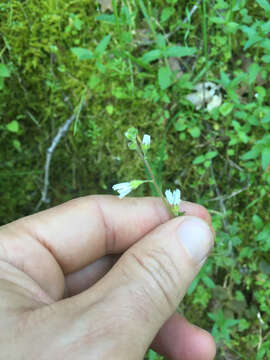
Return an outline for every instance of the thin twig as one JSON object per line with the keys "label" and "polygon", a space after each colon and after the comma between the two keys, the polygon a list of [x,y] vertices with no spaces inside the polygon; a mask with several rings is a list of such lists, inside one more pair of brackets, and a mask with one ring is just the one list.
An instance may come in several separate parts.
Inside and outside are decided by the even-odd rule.
{"label": "thin twig", "polygon": [[53,153],[56,147],[69,128],[76,116],[75,112],[71,117],[67,119],[63,125],[58,129],[58,131],[46,153],[46,160],[44,170],[44,183],[43,188],[41,192],[41,198],[37,205],[34,211],[38,211],[41,205],[44,203],[48,204],[51,201],[48,197],[48,191],[50,184],[49,175],[50,177],[50,166]]}
{"label": "thin twig", "polygon": [[258,352],[259,350],[260,349],[263,342],[262,329],[262,328],[265,323],[261,316],[260,312],[258,312],[257,315],[257,317],[259,321],[259,340],[257,346]]}
{"label": "thin twig", "polygon": [[223,160],[228,162],[230,166],[240,171],[244,171],[244,169],[242,168],[237,164],[229,158],[224,156],[221,153],[219,154],[220,156]]}
{"label": "thin twig", "polygon": [[229,164],[230,166],[235,168],[240,171],[244,171],[243,168],[242,168],[237,164],[230,159],[228,159]]}
{"label": "thin twig", "polygon": [[215,201],[220,201],[222,199],[224,201],[225,201],[231,198],[236,196],[240,193],[248,189],[250,185],[247,185],[247,186],[239,190],[233,192],[232,194],[223,196],[219,196],[215,198],[207,200],[210,202]]}

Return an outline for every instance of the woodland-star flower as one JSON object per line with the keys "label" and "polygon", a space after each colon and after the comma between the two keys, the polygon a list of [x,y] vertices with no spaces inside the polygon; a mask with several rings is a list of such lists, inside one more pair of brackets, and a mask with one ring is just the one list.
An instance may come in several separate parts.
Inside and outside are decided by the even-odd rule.
{"label": "woodland-star flower", "polygon": [[131,192],[131,191],[136,189],[138,187],[143,183],[147,181],[139,180],[133,180],[129,182],[125,182],[113,185],[113,190],[117,191],[119,194],[119,198],[121,199]]}
{"label": "woodland-star flower", "polygon": [[165,192],[165,195],[168,202],[171,205],[173,213],[177,216],[179,213],[179,206],[181,202],[181,197],[180,199],[181,191],[178,189],[174,190],[173,192],[169,189],[168,188]]}
{"label": "woodland-star flower", "polygon": [[181,193],[182,192],[178,189],[174,190],[173,192],[169,189],[165,191],[165,193],[166,197],[170,205],[179,205],[181,201],[180,197]]}
{"label": "woodland-star flower", "polygon": [[146,145],[146,146],[150,147],[151,138],[150,135],[146,134],[144,134],[142,142],[142,145]]}
{"label": "woodland-star flower", "polygon": [[150,135],[146,134],[144,134],[143,139],[141,145],[142,150],[145,156],[146,156],[147,152],[150,147],[151,138]]}

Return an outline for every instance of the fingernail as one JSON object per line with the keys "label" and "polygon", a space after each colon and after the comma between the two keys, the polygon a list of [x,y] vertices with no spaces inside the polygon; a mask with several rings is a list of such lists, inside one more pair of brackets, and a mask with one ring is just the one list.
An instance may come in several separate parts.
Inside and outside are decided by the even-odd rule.
{"label": "fingernail", "polygon": [[194,217],[190,217],[185,220],[180,226],[178,230],[178,233],[180,237],[181,242],[189,256],[191,257],[196,264],[200,264],[207,256],[209,252],[213,245],[213,236],[212,232],[209,227],[204,221],[199,218]]}

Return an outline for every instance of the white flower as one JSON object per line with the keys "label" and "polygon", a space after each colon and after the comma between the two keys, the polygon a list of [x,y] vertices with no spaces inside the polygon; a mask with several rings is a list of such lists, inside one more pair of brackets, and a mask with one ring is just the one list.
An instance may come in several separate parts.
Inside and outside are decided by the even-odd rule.
{"label": "white flower", "polygon": [[171,209],[174,215],[177,216],[179,215],[179,207],[181,200],[180,198],[181,192],[179,189],[174,190],[173,192],[169,189],[168,188],[165,192],[166,198],[171,207]]}
{"label": "white flower", "polygon": [[179,205],[181,201],[180,197],[181,193],[182,192],[178,189],[177,189],[172,192],[171,190],[167,189],[165,192],[166,197],[170,205],[175,206],[179,206]]}
{"label": "white flower", "polygon": [[115,184],[112,188],[119,193],[119,198],[121,199],[126,196],[126,195],[132,191],[131,184],[130,182],[122,182],[124,183]]}
{"label": "white flower", "polygon": [[136,189],[137,188],[142,184],[149,181],[145,180],[147,181],[139,180],[133,180],[129,182],[125,182],[113,185],[113,190],[117,191],[119,194],[119,198],[121,199],[131,192],[131,191]]}
{"label": "white flower", "polygon": [[144,154],[144,156],[146,156],[148,149],[149,151],[151,139],[150,135],[146,134],[144,134],[143,139],[141,145],[142,150]]}
{"label": "white flower", "polygon": [[146,146],[150,147],[150,143],[151,139],[150,135],[146,134],[144,134],[142,142],[142,145],[146,145]]}

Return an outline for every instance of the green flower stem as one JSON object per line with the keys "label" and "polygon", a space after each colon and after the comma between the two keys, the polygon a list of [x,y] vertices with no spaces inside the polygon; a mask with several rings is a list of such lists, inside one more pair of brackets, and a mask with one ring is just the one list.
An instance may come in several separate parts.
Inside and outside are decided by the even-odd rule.
{"label": "green flower stem", "polygon": [[152,180],[152,182],[157,192],[161,198],[163,202],[167,208],[169,212],[170,216],[170,218],[174,218],[175,216],[171,207],[166,198],[163,194],[156,180],[152,170],[149,163],[143,153],[138,142],[141,143],[141,141],[139,137],[137,137],[138,139],[136,149],[139,155],[146,167],[149,173]]}

